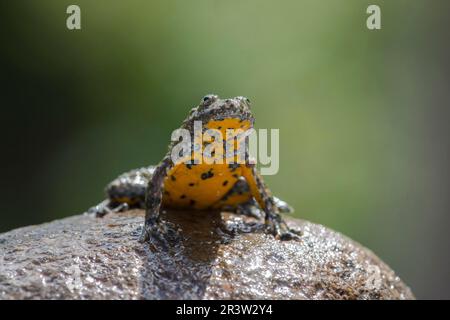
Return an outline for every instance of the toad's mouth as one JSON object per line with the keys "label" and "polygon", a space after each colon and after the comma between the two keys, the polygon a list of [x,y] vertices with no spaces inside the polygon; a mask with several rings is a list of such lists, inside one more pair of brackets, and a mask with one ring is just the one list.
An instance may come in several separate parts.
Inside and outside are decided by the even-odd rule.
{"label": "toad's mouth", "polygon": [[254,123],[254,118],[251,112],[247,110],[243,111],[244,110],[234,110],[230,108],[218,108],[216,109],[210,109],[199,113],[193,120],[196,121],[202,121],[205,123],[212,121],[223,121],[229,119],[237,119],[241,122],[247,120],[251,123],[252,127]]}

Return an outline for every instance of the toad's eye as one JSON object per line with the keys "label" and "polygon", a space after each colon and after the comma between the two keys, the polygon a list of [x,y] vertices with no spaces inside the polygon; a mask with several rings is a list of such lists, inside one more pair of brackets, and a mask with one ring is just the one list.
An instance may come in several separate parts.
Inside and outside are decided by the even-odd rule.
{"label": "toad's eye", "polygon": [[217,101],[217,96],[212,94],[211,94],[204,96],[202,99],[202,104],[205,106],[209,105],[215,101],[216,99]]}

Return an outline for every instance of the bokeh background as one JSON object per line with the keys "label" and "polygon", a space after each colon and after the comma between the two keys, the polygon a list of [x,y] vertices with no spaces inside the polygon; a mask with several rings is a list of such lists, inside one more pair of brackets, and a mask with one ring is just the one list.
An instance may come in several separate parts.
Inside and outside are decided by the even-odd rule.
{"label": "bokeh background", "polygon": [[[281,156],[279,174],[265,177],[272,191],[295,206],[295,216],[326,225],[347,235],[370,248],[392,267],[419,298],[450,298],[449,201],[450,186],[449,163],[449,101],[449,2],[444,0],[378,1],[291,0],[287,1],[182,1],[42,0],[38,1],[2,1],[0,5],[1,65],[2,155],[0,233],[21,226],[39,223],[80,213],[103,199],[103,186],[118,174],[128,169],[158,162],[166,150],[170,134],[205,93],[216,93],[223,97],[243,95],[251,98],[258,128],[280,128]],[[382,30],[370,32],[365,26],[368,4],[379,4],[382,11]],[[66,27],[66,7],[74,2],[81,7],[82,31],[69,31]]]}

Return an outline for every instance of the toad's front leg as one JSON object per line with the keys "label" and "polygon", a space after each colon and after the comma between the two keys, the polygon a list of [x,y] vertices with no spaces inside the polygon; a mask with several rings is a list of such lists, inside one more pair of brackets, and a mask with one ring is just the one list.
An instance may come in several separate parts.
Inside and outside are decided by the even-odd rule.
{"label": "toad's front leg", "polygon": [[289,228],[281,216],[274,199],[259,173],[258,173],[254,164],[249,164],[242,167],[242,174],[246,180],[250,188],[252,195],[259,205],[265,212],[265,223],[270,233],[280,240],[291,240],[300,238],[300,232]]}
{"label": "toad's front leg", "polygon": [[162,197],[164,185],[164,180],[167,176],[167,172],[172,168],[173,164],[170,158],[166,157],[155,169],[152,177],[149,181],[146,191],[145,200],[146,215],[145,216],[145,223],[139,241],[144,242],[149,240],[151,236],[153,236],[159,239],[163,240],[167,226],[160,220],[160,210],[162,201]]}

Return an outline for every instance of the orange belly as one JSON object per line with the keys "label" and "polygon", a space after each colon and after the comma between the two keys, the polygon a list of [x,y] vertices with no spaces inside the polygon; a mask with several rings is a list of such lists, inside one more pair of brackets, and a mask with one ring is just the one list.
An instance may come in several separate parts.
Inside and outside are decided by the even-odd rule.
{"label": "orange belly", "polygon": [[[237,181],[242,175],[242,171],[241,167],[231,168],[228,165],[230,159],[224,159],[223,164],[208,164],[204,163],[195,165],[178,164],[171,169],[164,181],[163,206],[173,208],[193,208],[198,209],[215,208],[226,205],[235,205],[250,200],[250,194],[236,194],[223,199]],[[247,130],[250,126],[249,120],[234,119],[214,120],[209,122],[205,125],[209,129],[217,129],[222,133],[223,139],[227,139],[226,132],[227,129],[238,129]],[[235,146],[237,149],[237,142]]]}
{"label": "orange belly", "polygon": [[170,170],[167,177],[164,182],[164,186],[163,205],[167,207],[176,208],[186,208],[205,209],[213,206],[222,199],[233,186],[241,175],[241,168],[237,168],[231,171],[227,164],[216,164],[210,165],[204,164],[192,165],[190,168],[184,164],[179,164]]}

